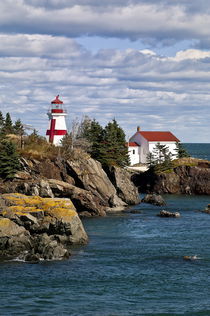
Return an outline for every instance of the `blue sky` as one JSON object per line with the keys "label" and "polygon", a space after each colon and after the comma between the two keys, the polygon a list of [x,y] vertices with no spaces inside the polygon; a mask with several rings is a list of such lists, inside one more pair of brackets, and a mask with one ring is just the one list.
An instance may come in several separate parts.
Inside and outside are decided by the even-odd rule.
{"label": "blue sky", "polygon": [[0,108],[3,113],[10,112],[13,120],[20,118],[23,123],[33,125],[43,136],[48,125],[48,119],[46,113],[51,101],[58,93],[64,102],[69,114],[68,123],[70,128],[72,120],[81,119],[86,115],[97,120],[104,126],[114,117],[129,137],[133,135],[138,124],[144,130],[170,130],[183,142],[210,142],[209,124],[210,118],[210,8],[208,1],[186,0],[108,0],[104,1],[90,0],[6,0],[0,2]]}

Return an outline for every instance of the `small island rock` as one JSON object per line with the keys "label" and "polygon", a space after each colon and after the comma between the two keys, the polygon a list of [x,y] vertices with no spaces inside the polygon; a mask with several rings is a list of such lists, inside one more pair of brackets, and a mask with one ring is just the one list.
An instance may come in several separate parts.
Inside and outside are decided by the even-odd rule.
{"label": "small island rock", "polygon": [[173,217],[177,218],[181,216],[179,212],[171,212],[163,210],[158,214],[157,215],[157,216],[162,217]]}
{"label": "small island rock", "polygon": [[166,204],[164,200],[161,195],[151,194],[146,194],[144,198],[143,198],[141,202],[146,203],[152,204],[158,206],[162,206]]}

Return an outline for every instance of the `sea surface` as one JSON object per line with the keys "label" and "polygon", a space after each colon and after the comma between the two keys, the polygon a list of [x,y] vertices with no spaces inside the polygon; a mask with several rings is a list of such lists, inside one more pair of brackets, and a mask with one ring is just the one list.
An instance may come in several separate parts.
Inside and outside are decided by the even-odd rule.
{"label": "sea surface", "polygon": [[[174,315],[210,315],[210,215],[201,212],[210,202],[210,196],[190,196],[164,195],[167,205],[164,209],[181,213],[181,218],[161,218],[156,216],[163,207],[152,206],[148,204],[141,204],[131,208],[140,213],[124,213],[112,214],[103,218],[84,219],[83,223],[89,236],[88,245],[73,249],[73,255],[69,260],[61,261],[42,262],[38,264],[32,264],[16,261],[0,262],[0,315],[49,316],[53,315],[90,316],[97,316]],[[210,144],[186,144],[186,149],[196,157],[210,159]],[[182,256],[192,256],[197,255],[198,260],[185,261]]]}

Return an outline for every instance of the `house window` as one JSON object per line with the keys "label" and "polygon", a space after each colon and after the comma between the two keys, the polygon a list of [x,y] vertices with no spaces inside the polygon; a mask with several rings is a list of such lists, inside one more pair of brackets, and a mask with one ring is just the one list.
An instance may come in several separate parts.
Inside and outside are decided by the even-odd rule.
{"label": "house window", "polygon": [[135,154],[135,150],[133,150],[133,154]]}

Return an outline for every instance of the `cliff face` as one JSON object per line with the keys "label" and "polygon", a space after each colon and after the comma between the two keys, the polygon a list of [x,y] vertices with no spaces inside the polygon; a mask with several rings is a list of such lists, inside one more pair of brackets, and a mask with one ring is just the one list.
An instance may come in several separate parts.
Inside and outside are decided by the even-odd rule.
{"label": "cliff face", "polygon": [[[9,193],[16,192],[28,195],[34,195],[42,197],[49,197],[70,198],[75,206],[80,216],[104,216],[109,209],[124,209],[127,205],[139,203],[138,194],[137,190],[130,178],[130,173],[125,171],[121,174],[118,169],[112,170],[113,179],[117,178],[117,181],[111,181],[101,166],[99,162],[91,158],[81,158],[71,161],[58,160],[52,161],[48,159],[39,161],[34,159],[28,160],[21,158],[22,170],[17,173],[13,181],[7,182],[0,182],[0,193]],[[124,183],[126,178],[126,187],[129,187],[129,191],[125,195],[125,187]],[[120,177],[125,180],[120,181]]]}
{"label": "cliff face", "polygon": [[196,194],[200,195],[202,194],[206,195],[210,195],[210,162],[204,163],[198,163],[197,166],[179,166],[173,169],[173,171],[167,173],[153,174],[146,172],[143,174],[134,176],[134,180],[135,184],[139,186],[140,191],[149,192],[155,192],[159,194],[165,193],[176,194]]}

